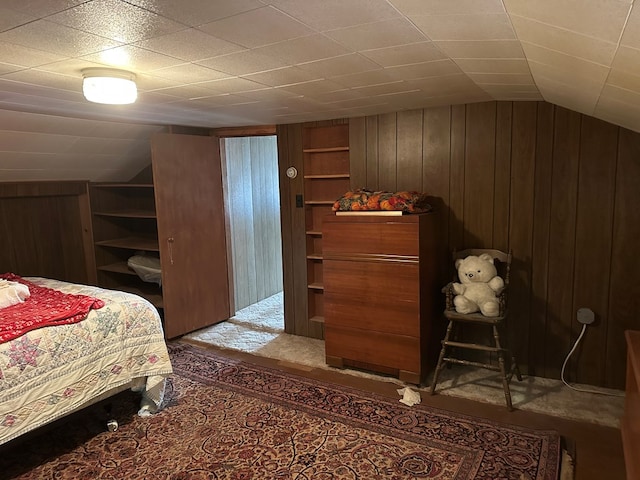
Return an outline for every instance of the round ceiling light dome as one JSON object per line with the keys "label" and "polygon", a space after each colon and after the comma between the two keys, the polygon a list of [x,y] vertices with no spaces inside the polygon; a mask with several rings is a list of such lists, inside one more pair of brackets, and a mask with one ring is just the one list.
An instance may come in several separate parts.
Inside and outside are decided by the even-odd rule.
{"label": "round ceiling light dome", "polygon": [[96,103],[117,105],[135,103],[137,96],[136,75],[130,72],[122,70],[106,68],[88,68],[82,70],[83,80],[83,94],[87,100]]}

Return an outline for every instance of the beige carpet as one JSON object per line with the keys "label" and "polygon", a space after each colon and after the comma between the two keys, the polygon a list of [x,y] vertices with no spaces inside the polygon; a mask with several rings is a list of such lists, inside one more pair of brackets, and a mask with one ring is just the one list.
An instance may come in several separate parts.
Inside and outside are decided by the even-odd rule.
{"label": "beige carpet", "polygon": [[[229,320],[188,335],[184,338],[213,345],[217,347],[241,351],[290,363],[316,368],[333,369],[325,364],[323,341],[284,333],[282,292],[242,310]],[[575,387],[603,392],[599,394],[579,392],[566,387],[561,381],[541,378],[524,376],[521,383],[514,378],[511,384],[511,390],[514,408],[619,428],[619,420],[622,414],[624,401],[622,391],[577,385]],[[455,366],[443,371],[437,389],[438,394],[461,397],[499,405],[505,404],[501,380],[494,372],[470,367]],[[405,386],[403,382],[389,376],[380,376],[352,369],[340,370],[349,374],[382,380]],[[406,385],[424,395],[428,395],[428,387],[417,388],[412,385]]]}

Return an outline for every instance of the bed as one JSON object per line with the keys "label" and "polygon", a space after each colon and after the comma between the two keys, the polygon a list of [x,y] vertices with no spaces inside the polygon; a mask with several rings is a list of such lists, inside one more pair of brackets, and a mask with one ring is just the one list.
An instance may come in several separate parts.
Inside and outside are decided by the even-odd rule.
{"label": "bed", "polygon": [[[32,284],[34,290],[49,289],[67,294],[90,297],[94,301],[88,313],[67,323],[48,326],[28,327],[15,338],[4,337],[0,345],[0,445],[82,408],[129,388],[142,392],[139,415],[150,415],[159,409],[162,403],[166,378],[173,373],[158,312],[147,300],[134,294],[38,277],[17,277],[4,274],[0,278]],[[0,321],[10,319],[9,307],[0,309]]]}

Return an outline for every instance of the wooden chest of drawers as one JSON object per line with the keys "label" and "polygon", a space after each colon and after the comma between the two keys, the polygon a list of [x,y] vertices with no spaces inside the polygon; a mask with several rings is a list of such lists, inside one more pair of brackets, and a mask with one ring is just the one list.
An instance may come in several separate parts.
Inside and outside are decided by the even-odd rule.
{"label": "wooden chest of drawers", "polygon": [[365,215],[361,216],[325,216],[323,224],[323,271],[326,363],[338,367],[349,366],[394,375],[407,382],[418,384],[422,382],[427,372],[435,363],[441,338],[440,317],[441,307],[437,251],[436,213],[396,216]]}

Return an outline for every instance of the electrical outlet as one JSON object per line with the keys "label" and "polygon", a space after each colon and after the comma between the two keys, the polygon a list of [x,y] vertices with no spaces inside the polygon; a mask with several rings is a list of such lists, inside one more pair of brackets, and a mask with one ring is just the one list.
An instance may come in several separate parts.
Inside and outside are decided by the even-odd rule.
{"label": "electrical outlet", "polygon": [[584,307],[577,310],[577,319],[579,323],[586,325],[592,324],[595,320],[595,316],[593,311],[588,308]]}

